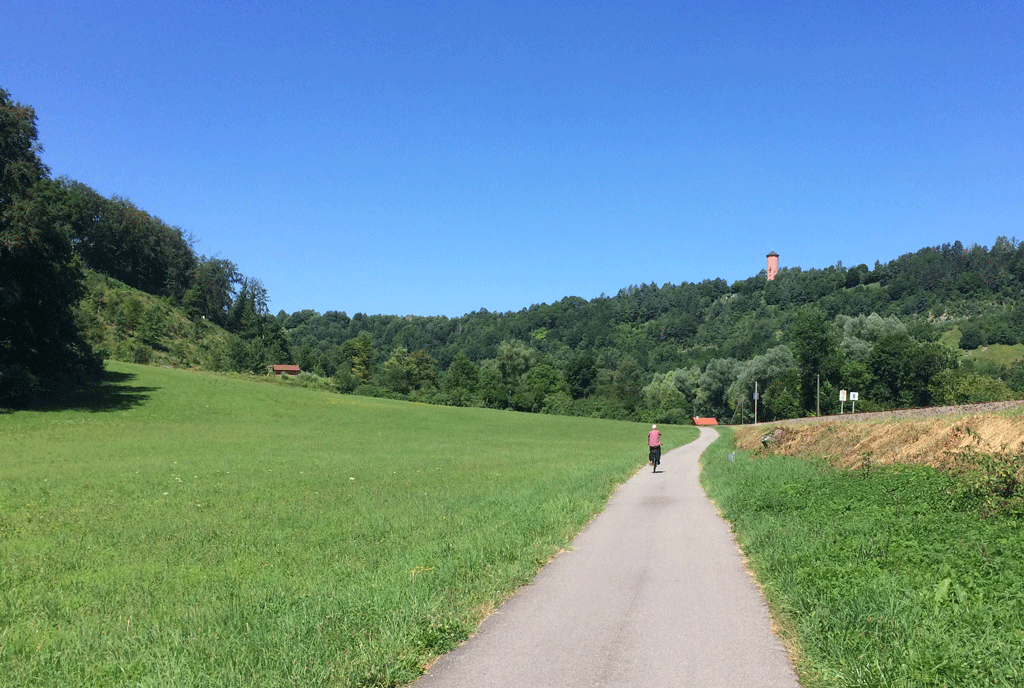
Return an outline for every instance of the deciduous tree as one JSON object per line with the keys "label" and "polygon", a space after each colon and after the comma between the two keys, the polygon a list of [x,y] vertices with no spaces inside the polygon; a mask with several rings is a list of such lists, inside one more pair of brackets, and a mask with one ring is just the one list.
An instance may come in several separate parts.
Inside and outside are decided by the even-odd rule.
{"label": "deciduous tree", "polygon": [[35,392],[76,383],[100,371],[101,363],[78,333],[72,309],[84,293],[82,269],[73,252],[70,234],[51,204],[55,184],[47,178],[48,171],[39,158],[35,114],[32,108],[11,101],[8,91],[0,89],[0,405],[14,406],[28,403]]}

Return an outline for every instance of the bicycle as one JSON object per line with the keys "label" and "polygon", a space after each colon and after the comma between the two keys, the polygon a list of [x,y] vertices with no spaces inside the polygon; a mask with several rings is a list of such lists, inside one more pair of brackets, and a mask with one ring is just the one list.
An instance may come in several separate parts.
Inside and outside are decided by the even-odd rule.
{"label": "bicycle", "polygon": [[649,458],[649,462],[652,466],[652,472],[657,472],[658,465],[660,464],[661,446],[651,446],[650,449]]}

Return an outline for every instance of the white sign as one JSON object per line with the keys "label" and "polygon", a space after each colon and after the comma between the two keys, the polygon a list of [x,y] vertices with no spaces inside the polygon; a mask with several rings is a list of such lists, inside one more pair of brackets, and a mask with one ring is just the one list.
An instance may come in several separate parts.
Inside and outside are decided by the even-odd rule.
{"label": "white sign", "polygon": [[839,392],[839,399],[841,402],[845,402],[847,398],[847,390],[843,389],[842,388]]}
{"label": "white sign", "polygon": [[849,397],[850,401],[857,401],[859,397],[859,393],[857,392],[850,392]]}

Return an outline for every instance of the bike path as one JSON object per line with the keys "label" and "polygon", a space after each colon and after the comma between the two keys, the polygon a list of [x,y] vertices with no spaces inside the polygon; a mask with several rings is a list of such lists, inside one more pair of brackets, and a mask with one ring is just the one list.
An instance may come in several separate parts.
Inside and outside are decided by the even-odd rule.
{"label": "bike path", "polygon": [[702,428],[699,439],[664,454],[657,474],[647,466],[619,488],[604,510],[573,542],[571,549],[557,557],[481,625],[478,633],[443,658],[411,688],[570,688],[669,687],[732,688],[800,688],[791,663],[772,627],[764,599],[748,572],[727,524],[721,519],[698,483],[698,457],[718,435],[714,429]]}

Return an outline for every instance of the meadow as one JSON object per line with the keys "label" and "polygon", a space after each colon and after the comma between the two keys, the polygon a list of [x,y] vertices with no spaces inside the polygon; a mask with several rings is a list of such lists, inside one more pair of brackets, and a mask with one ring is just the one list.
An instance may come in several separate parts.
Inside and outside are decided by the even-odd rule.
{"label": "meadow", "polygon": [[[105,384],[57,409],[0,415],[0,686],[398,686],[410,682],[436,657],[465,639],[477,624],[573,538],[603,506],[616,487],[646,462],[646,426],[631,423],[433,406],[334,394],[244,378],[108,362]],[[666,427],[666,450],[696,437],[694,428]]]}
{"label": "meadow", "polygon": [[802,685],[813,688],[1024,686],[1024,526],[1015,499],[992,501],[985,472],[959,475],[923,465],[862,466],[855,470],[839,469],[820,459],[776,455],[763,457],[732,448],[728,428],[702,458],[701,482],[732,527],[770,603],[781,635],[792,647]]}

